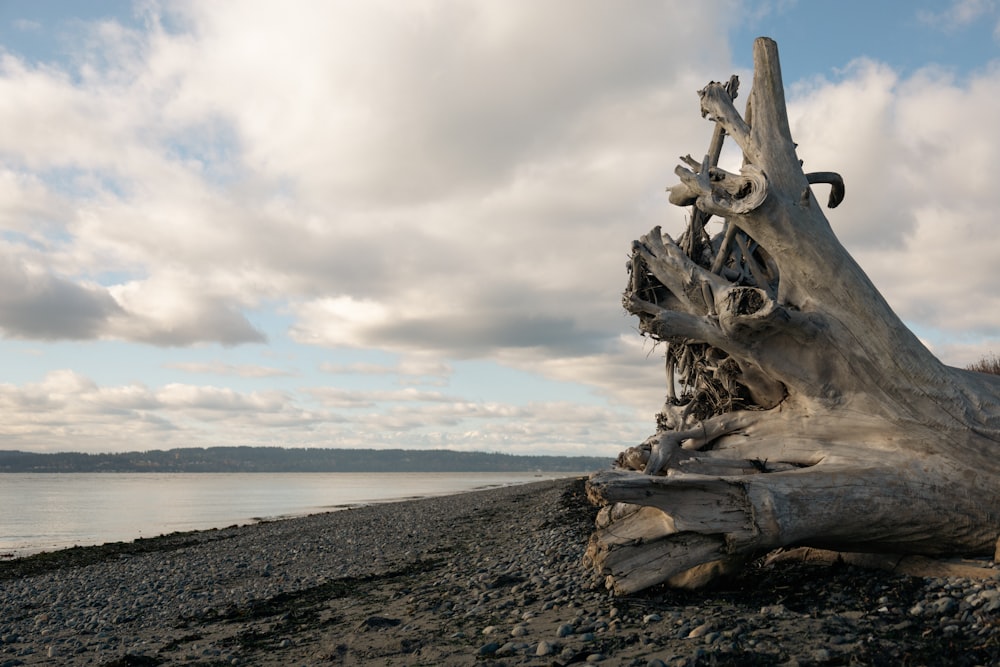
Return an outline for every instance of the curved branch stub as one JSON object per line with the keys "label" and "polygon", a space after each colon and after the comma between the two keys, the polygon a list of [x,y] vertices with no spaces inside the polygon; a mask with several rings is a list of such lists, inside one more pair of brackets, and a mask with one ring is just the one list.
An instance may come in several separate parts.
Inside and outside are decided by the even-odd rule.
{"label": "curved branch stub", "polygon": [[836,208],[843,200],[845,196],[845,186],[844,181],[841,175],[835,172],[813,172],[806,174],[807,181],[810,185],[817,184],[828,184],[832,186],[828,201],[828,208]]}
{"label": "curved branch stub", "polygon": [[688,205],[693,201],[699,209],[707,213],[723,217],[746,214],[756,209],[765,201],[768,191],[768,183],[765,173],[750,163],[745,165],[737,175],[703,163],[701,170],[697,173],[682,166],[676,168],[675,173],[681,180],[680,184],[669,188],[671,203],[678,205]]}

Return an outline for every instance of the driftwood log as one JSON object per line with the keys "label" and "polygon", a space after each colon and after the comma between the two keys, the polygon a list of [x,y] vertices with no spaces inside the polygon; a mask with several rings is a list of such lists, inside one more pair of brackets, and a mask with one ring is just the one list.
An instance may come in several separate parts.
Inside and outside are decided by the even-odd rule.
{"label": "driftwood log", "polygon": [[[699,93],[702,115],[717,123],[709,153],[701,162],[686,157],[676,171],[681,183],[669,189],[671,203],[694,207],[686,233],[675,241],[656,228],[633,244],[624,307],[638,318],[641,333],[666,344],[666,400],[652,438],[620,454],[616,468],[593,475],[588,485],[590,500],[603,506],[586,557],[617,593],[629,593],[660,583],[694,586],[776,548],[802,546],[839,551],[939,556],[993,554],[1000,528],[1000,377],[944,366],[904,325],[835,236],[811,185],[830,183],[829,207],[844,198],[844,183],[834,172],[804,173],[789,130],[776,43],[762,37],[753,44],[754,77],[743,116],[734,108],[737,82],[711,83]],[[739,174],[715,166],[724,136],[732,137],[744,155]],[[710,239],[704,223],[712,215],[724,219],[723,231]]]}

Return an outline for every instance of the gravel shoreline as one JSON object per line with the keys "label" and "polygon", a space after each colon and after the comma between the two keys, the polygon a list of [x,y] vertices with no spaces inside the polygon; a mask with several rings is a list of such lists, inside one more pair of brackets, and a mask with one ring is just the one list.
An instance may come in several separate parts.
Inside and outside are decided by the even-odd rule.
{"label": "gravel shoreline", "polygon": [[563,665],[593,662],[618,665],[987,665],[1000,663],[1000,583],[996,580],[914,578],[844,566],[827,567],[797,563],[751,567],[739,577],[709,591],[683,592],[660,589],[629,597],[613,597],[580,562],[596,513],[586,502],[581,479],[563,479],[355,509],[239,527],[174,535],[129,543],[72,549],[0,564],[0,667],[23,665]]}

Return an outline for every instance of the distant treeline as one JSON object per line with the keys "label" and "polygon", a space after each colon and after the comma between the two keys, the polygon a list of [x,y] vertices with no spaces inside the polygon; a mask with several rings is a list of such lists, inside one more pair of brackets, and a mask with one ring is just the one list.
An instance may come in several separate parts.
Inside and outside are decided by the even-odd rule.
{"label": "distant treeline", "polygon": [[313,449],[271,447],[210,447],[99,454],[73,453],[38,453],[0,450],[0,472],[316,472],[585,472],[610,467],[611,459],[596,457],[527,456],[494,453],[435,450]]}

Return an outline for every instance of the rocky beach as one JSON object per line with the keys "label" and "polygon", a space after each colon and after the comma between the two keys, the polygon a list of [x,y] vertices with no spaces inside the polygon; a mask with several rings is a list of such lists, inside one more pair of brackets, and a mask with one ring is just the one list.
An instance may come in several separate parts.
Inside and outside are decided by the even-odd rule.
{"label": "rocky beach", "polygon": [[405,502],[369,506],[293,519],[54,552],[0,563],[0,667],[23,665],[561,665],[599,663],[614,665],[988,665],[1000,663],[1000,583],[995,579],[911,577],[840,564],[756,563],[736,578],[705,591],[683,592],[662,588],[615,598],[581,562],[596,510],[585,501],[584,480],[571,478]]}

